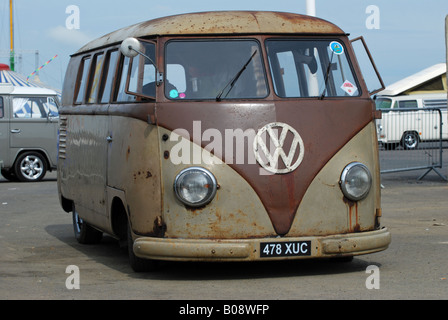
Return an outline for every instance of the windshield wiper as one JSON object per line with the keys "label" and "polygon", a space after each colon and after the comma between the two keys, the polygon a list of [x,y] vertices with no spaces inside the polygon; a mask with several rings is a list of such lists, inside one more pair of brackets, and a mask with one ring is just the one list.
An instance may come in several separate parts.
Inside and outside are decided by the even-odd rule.
{"label": "windshield wiper", "polygon": [[221,101],[221,97],[226,88],[230,85],[230,87],[225,96],[224,95],[224,99],[230,92],[239,78],[251,61],[257,52],[257,49],[251,56],[245,64],[238,72],[235,76],[219,93],[216,97],[216,101]]}
{"label": "windshield wiper", "polygon": [[325,96],[325,94],[327,89],[327,85],[329,74],[332,65],[333,55],[333,51],[327,68],[325,77],[324,82],[324,88],[322,93],[319,98],[322,101]]}

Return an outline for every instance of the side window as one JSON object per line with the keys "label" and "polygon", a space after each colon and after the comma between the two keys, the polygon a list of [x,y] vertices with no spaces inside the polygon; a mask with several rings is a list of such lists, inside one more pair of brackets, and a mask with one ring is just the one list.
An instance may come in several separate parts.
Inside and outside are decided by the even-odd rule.
{"label": "side window", "polygon": [[138,55],[132,58],[131,62],[132,66],[129,79],[129,84],[128,91],[133,93],[140,94],[150,97],[155,97],[156,93],[156,70],[154,66],[153,61],[155,64],[155,44],[146,42],[141,42],[143,46],[143,53],[149,57],[150,59],[147,58],[142,55]]}
{"label": "side window", "polygon": [[4,116],[4,110],[3,97],[0,97],[0,118],[3,118]]}
{"label": "side window", "polygon": [[58,110],[57,106],[53,97],[13,97],[13,117],[15,118],[34,119],[38,118],[57,117],[58,115]]}
{"label": "side window", "polygon": [[111,94],[114,80],[116,67],[118,58],[118,50],[108,51],[106,58],[105,66],[104,71],[101,87],[100,99],[100,103],[109,103]]}
{"label": "side window", "polygon": [[136,96],[130,95],[125,92],[126,86],[127,77],[129,68],[130,60],[131,59],[122,55],[121,56],[120,70],[121,72],[120,81],[117,94],[115,101],[120,102],[129,102],[134,101],[136,100]]}
{"label": "side window", "polygon": [[87,98],[87,103],[95,103],[99,89],[101,74],[103,67],[104,58],[104,54],[100,53],[95,55],[92,61],[92,72],[89,83],[89,94]]}
{"label": "side window", "polygon": [[48,97],[44,103],[45,112],[46,112],[48,117],[59,117],[59,113],[58,106],[56,102],[56,97]]}
{"label": "side window", "polygon": [[399,108],[418,108],[418,105],[416,100],[411,100],[407,101],[399,101]]}
{"label": "side window", "polygon": [[75,96],[76,96],[75,103],[80,105],[83,101],[86,85],[86,84],[88,77],[90,63],[91,57],[86,57],[82,60],[81,65],[79,70],[78,79],[79,85],[77,86],[78,90]]}

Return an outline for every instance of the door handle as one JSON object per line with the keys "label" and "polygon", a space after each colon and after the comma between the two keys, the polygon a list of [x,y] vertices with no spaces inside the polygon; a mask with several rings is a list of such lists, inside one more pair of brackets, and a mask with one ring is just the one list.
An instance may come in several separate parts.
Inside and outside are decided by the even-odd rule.
{"label": "door handle", "polygon": [[19,133],[22,131],[19,129],[11,129],[10,132],[13,133]]}
{"label": "door handle", "polygon": [[106,142],[112,142],[113,140],[112,136],[107,136],[106,140],[108,141]]}

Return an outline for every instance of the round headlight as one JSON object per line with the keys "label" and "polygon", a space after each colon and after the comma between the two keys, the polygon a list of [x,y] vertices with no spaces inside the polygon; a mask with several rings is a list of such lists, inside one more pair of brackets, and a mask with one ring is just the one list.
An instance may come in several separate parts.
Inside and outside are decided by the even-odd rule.
{"label": "round headlight", "polygon": [[215,178],[211,172],[203,168],[197,167],[191,167],[181,171],[176,177],[174,183],[174,190],[176,195],[181,202],[192,207],[199,207],[208,204],[215,196],[217,189],[217,183]]}
{"label": "round headlight", "polygon": [[353,201],[358,201],[363,199],[366,197],[370,190],[372,182],[371,174],[368,168],[363,164],[358,162],[354,162],[346,166],[343,171],[341,177],[340,185],[344,195],[349,199]]}

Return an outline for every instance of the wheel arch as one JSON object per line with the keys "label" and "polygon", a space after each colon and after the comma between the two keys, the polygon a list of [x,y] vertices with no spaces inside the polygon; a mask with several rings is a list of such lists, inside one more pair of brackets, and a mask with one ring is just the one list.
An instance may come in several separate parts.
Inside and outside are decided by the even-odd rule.
{"label": "wheel arch", "polygon": [[21,155],[27,152],[34,152],[38,153],[42,155],[45,162],[46,167],[47,171],[52,171],[52,168],[51,163],[49,159],[49,156],[45,150],[37,148],[31,148],[29,149],[20,149],[16,154],[12,163],[12,168],[14,168],[16,164],[16,162]]}
{"label": "wheel arch", "polygon": [[127,232],[128,214],[125,205],[123,201],[120,197],[116,196],[111,201],[110,209],[111,225],[114,236],[115,235],[121,240],[127,239]]}

